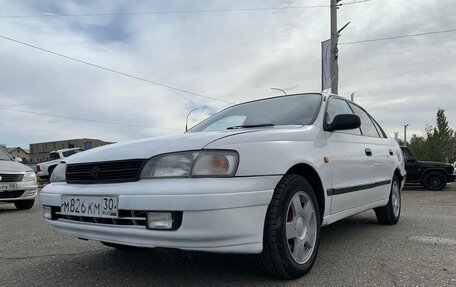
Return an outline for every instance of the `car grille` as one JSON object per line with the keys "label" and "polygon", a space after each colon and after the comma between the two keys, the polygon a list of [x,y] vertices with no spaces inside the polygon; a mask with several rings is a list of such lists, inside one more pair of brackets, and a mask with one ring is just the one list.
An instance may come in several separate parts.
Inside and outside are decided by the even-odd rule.
{"label": "car grille", "polygon": [[52,211],[54,219],[60,220],[58,219],[80,222],[85,222],[97,224],[110,225],[138,226],[146,226],[146,211],[128,210],[119,210],[119,218],[100,218],[94,217],[78,216],[61,214],[60,207],[52,207]]}
{"label": "car grille", "polygon": [[120,161],[102,162],[77,164],[68,164],[66,170],[66,179],[67,183],[87,184],[98,183],[111,183],[130,182],[139,180],[141,170],[145,160],[124,160]]}
{"label": "car grille", "polygon": [[0,174],[1,180],[0,178],[0,182],[18,182],[22,181],[24,174]]}
{"label": "car grille", "polygon": [[8,191],[0,192],[0,199],[10,199],[21,197],[24,193],[26,191],[21,191],[17,190],[15,191]]}

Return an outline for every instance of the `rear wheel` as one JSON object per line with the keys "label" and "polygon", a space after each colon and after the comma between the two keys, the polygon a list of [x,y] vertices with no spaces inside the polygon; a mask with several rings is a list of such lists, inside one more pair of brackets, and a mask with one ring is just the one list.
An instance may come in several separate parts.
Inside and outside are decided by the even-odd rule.
{"label": "rear wheel", "polygon": [[35,199],[31,200],[27,200],[15,201],[14,204],[17,209],[22,210],[29,209],[33,207],[35,200]]}
{"label": "rear wheel", "polygon": [[446,186],[447,182],[446,176],[440,172],[429,172],[429,173],[425,175],[423,182],[424,187],[429,190],[436,191],[442,190]]}
{"label": "rear wheel", "polygon": [[374,209],[376,214],[377,219],[381,224],[390,225],[394,225],[399,221],[401,209],[401,199],[400,182],[397,176],[394,176],[392,181],[390,194],[388,203],[386,206],[377,208]]}
{"label": "rear wheel", "polygon": [[320,217],[318,204],[313,190],[309,183],[302,177],[297,175],[286,175],[280,182],[276,188],[266,216],[263,244],[263,251],[260,257],[260,263],[265,272],[276,277],[288,279],[301,277],[311,269],[315,261],[319,246],[320,232]]}

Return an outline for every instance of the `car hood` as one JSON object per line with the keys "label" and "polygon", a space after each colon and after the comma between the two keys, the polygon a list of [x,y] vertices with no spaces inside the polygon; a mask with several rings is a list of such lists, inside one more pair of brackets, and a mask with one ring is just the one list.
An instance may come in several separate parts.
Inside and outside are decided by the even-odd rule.
{"label": "car hood", "polygon": [[31,168],[27,166],[17,162],[13,161],[4,160],[0,160],[0,173],[7,172],[7,173],[16,172],[23,172],[32,170]]}
{"label": "car hood", "polygon": [[70,157],[63,160],[68,163],[75,163],[94,162],[134,159],[147,159],[156,155],[165,153],[189,150],[198,150],[203,148],[210,143],[219,139],[243,133],[250,133],[258,131],[259,129],[248,129],[243,130],[214,132],[201,132],[187,133],[179,135],[154,137],[145,139],[128,142],[107,145],[75,154]]}
{"label": "car hood", "polygon": [[424,161],[418,161],[419,164],[424,167],[451,167],[451,164],[440,162]]}

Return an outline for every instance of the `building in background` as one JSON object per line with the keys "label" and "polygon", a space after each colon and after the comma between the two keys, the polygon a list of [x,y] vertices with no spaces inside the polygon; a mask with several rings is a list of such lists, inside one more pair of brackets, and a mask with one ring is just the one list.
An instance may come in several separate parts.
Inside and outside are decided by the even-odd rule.
{"label": "building in background", "polygon": [[21,158],[23,162],[23,163],[27,163],[31,160],[29,158],[29,154],[28,150],[24,149],[23,149],[20,147],[6,147],[5,149],[11,157],[15,158],[16,157]]}
{"label": "building in background", "polygon": [[97,139],[82,138],[84,139],[75,139],[56,141],[37,143],[30,144],[29,157],[29,163],[37,163],[50,160],[49,155],[50,152],[62,149],[69,148],[80,148],[86,150],[97,147],[113,143],[111,142],[107,142]]}

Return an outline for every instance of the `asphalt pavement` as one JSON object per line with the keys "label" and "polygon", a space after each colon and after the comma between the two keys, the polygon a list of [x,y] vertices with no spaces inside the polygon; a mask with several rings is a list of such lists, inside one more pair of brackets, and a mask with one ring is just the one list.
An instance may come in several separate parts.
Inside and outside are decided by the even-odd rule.
{"label": "asphalt pavement", "polygon": [[320,249],[315,266],[308,275],[300,279],[290,281],[274,279],[263,274],[257,266],[254,256],[236,255],[225,255],[162,249],[143,249],[120,251],[104,246],[97,242],[80,240],[63,236],[55,232],[43,221],[38,203],[32,209],[24,211],[15,210],[13,204],[0,204],[0,286],[456,286],[456,184],[441,192],[431,192],[412,187],[402,193],[403,204],[401,218],[396,226],[383,226],[378,224],[373,211],[368,211],[322,228]]}

